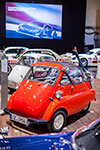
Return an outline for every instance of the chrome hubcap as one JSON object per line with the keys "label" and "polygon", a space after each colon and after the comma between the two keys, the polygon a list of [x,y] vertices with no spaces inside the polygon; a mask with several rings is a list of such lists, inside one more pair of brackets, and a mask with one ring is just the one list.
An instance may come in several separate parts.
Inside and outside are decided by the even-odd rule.
{"label": "chrome hubcap", "polygon": [[60,114],[58,115],[57,115],[54,121],[54,127],[57,129],[59,129],[63,126],[64,122],[64,117]]}
{"label": "chrome hubcap", "polygon": [[82,64],[85,66],[87,65],[87,61],[85,59],[81,59]]}

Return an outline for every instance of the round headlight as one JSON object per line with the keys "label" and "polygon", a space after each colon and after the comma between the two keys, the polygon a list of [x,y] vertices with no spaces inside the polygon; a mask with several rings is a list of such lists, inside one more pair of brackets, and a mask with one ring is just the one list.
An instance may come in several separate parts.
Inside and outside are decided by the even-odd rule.
{"label": "round headlight", "polygon": [[60,99],[62,95],[61,91],[56,91],[56,98]]}

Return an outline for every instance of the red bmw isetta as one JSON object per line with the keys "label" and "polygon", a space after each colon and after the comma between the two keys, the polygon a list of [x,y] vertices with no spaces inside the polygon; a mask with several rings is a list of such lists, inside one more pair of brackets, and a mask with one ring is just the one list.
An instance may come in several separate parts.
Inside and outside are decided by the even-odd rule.
{"label": "red bmw isetta", "polygon": [[60,132],[66,124],[66,117],[79,112],[86,112],[89,108],[90,104],[95,98],[95,92],[92,88],[87,78],[82,70],[79,66],[72,65],[68,63],[64,62],[38,62],[33,65],[29,71],[20,85],[16,92],[12,94],[7,104],[7,107],[5,108],[5,112],[10,113],[10,119],[15,122],[18,122],[27,126],[28,126],[33,123],[47,123],[47,126],[50,132]]}

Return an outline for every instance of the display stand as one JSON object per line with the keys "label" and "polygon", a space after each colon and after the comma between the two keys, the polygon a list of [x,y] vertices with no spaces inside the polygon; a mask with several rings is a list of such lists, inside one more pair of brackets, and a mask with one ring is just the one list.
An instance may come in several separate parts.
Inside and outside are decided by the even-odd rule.
{"label": "display stand", "polygon": [[97,69],[97,73],[96,78],[99,79],[100,79],[100,62],[98,62]]}
{"label": "display stand", "polygon": [[1,101],[0,114],[1,116],[4,112],[4,109],[6,106],[8,98],[8,61],[7,57],[3,55],[1,59],[1,71],[0,69],[1,77]]}

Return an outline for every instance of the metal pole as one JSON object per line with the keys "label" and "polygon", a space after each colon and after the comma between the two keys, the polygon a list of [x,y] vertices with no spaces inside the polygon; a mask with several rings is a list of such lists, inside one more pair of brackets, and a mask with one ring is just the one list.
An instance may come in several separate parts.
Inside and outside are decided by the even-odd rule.
{"label": "metal pole", "polygon": [[3,114],[4,113],[4,109],[6,106],[8,98],[8,61],[7,57],[3,55],[1,59],[1,105],[0,114]]}

